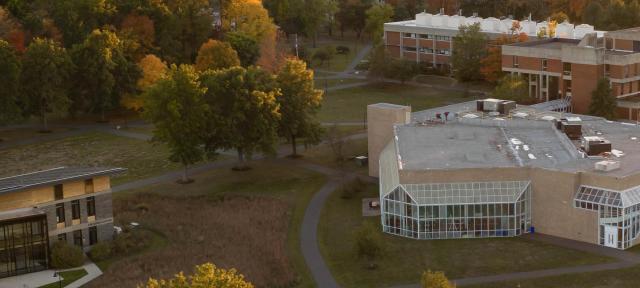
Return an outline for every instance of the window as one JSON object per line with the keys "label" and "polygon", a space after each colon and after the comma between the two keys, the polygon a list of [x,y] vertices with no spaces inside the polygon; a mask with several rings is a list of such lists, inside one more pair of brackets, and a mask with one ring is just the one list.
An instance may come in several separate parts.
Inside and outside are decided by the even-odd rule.
{"label": "window", "polygon": [[74,245],[82,247],[83,245],[83,241],[82,232],[81,230],[77,230],[73,232],[73,237]]}
{"label": "window", "polygon": [[80,204],[79,200],[75,200],[71,202],[72,215],[72,219],[75,220],[80,219]]}
{"label": "window", "polygon": [[88,197],[87,200],[87,212],[88,216],[94,216],[96,215],[95,206],[95,197]]}
{"label": "window", "polygon": [[563,74],[566,75],[571,75],[571,71],[572,67],[571,68],[571,63],[563,63]]}
{"label": "window", "polygon": [[439,41],[449,41],[450,39],[450,37],[448,36],[436,35],[436,40]]}
{"label": "window", "polygon": [[93,179],[88,179],[84,181],[85,185],[85,193],[93,193],[94,191]]}
{"label": "window", "polygon": [[518,58],[518,56],[512,56],[512,61],[514,69],[515,68],[519,67]]}
{"label": "window", "polygon": [[605,76],[609,76],[610,74],[610,66],[609,64],[605,64],[604,70],[605,68]]}
{"label": "window", "polygon": [[543,71],[547,71],[548,65],[548,60],[546,59],[542,59],[542,69]]}
{"label": "window", "polygon": [[63,202],[58,204],[56,204],[56,213],[57,223],[65,223],[65,211]]}
{"label": "window", "polygon": [[628,78],[629,76],[629,67],[630,66],[626,65],[624,67],[624,78]]}
{"label": "window", "polygon": [[440,55],[450,55],[450,51],[445,49],[436,49],[436,53]]}
{"label": "window", "polygon": [[407,46],[403,47],[404,49],[404,51],[411,52],[415,52],[416,50],[416,48],[414,47],[408,47]]}
{"label": "window", "polygon": [[433,49],[432,48],[428,48],[422,47],[419,49],[420,53],[424,53],[431,54],[433,53]]}
{"label": "window", "polygon": [[89,244],[92,245],[96,244],[98,242],[97,239],[97,227],[95,226],[89,228]]}
{"label": "window", "polygon": [[59,184],[54,186],[54,199],[57,200],[62,200],[64,198],[63,195],[63,185],[61,184]]}
{"label": "window", "polygon": [[606,49],[610,50],[613,49],[613,39],[611,38],[605,38],[605,45]]}
{"label": "window", "polygon": [[404,33],[404,37],[407,38],[416,38],[416,34],[414,33]]}
{"label": "window", "polygon": [[62,234],[58,234],[57,237],[58,241],[62,241],[66,242],[67,240],[66,233],[60,233]]}
{"label": "window", "polygon": [[420,34],[420,38],[425,39],[434,39],[433,35],[434,36],[435,35],[427,34]]}

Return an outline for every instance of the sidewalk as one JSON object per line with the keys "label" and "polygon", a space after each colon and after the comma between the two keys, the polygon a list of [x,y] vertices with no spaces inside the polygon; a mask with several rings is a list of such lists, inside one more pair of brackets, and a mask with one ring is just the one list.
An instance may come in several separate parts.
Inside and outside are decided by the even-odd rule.
{"label": "sidewalk", "polygon": [[[52,283],[57,282],[58,278],[53,276],[57,270],[50,269],[42,271],[5,278],[0,279],[0,288],[35,288]],[[60,271],[65,271],[83,269],[87,271],[87,275],[64,287],[67,288],[78,288],[96,278],[102,274],[102,271],[92,262],[86,262],[83,266]]]}

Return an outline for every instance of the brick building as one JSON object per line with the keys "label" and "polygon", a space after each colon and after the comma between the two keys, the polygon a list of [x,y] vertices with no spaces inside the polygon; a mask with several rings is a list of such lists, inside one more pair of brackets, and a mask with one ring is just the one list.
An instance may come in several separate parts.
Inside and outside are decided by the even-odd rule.
{"label": "brick building", "polygon": [[101,241],[111,240],[113,236],[113,225],[112,202],[109,176],[126,170],[121,168],[108,169],[102,168],[71,168],[61,167],[9,177],[0,178],[0,278],[43,270],[49,267],[50,245],[56,241],[65,241],[87,250],[93,245]]}

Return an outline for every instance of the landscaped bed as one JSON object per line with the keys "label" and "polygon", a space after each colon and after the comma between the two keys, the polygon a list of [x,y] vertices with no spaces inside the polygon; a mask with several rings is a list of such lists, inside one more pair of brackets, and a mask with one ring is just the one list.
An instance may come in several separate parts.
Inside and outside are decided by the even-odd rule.
{"label": "landscaped bed", "polygon": [[372,83],[364,86],[332,91],[325,94],[321,109],[318,115],[318,119],[323,122],[362,122],[366,121],[366,105],[383,102],[411,106],[413,111],[417,111],[440,106],[474,100],[470,97],[463,97],[465,93],[439,89],[388,83]]}
{"label": "landscaped bed", "polygon": [[195,265],[210,262],[224,268],[235,268],[250,281],[259,287],[314,287],[300,250],[299,231],[306,207],[313,194],[321,187],[326,179],[321,175],[282,164],[261,161],[252,163],[253,170],[242,172],[235,172],[228,169],[219,169],[194,176],[195,182],[188,185],[171,183],[158,185],[114,195],[114,212],[117,223],[137,222],[166,236],[166,245],[136,255],[113,261],[106,270],[104,275],[92,283],[90,287],[134,287],[152,277],[168,278],[181,271],[189,274]]}
{"label": "landscaped bed", "polygon": [[164,144],[155,143],[97,132],[93,132],[62,139],[33,144],[19,146],[0,150],[0,176],[9,176],[29,172],[63,166],[96,166],[123,167],[129,169],[123,174],[112,178],[112,184],[116,184],[152,176],[164,172],[180,169],[181,165],[168,160],[169,150]]}
{"label": "landscaped bed", "polygon": [[[401,284],[418,283],[422,272],[427,269],[444,271],[450,279],[561,267],[608,262],[613,260],[608,258],[519,238],[460,239],[452,240],[413,240],[381,233],[379,217],[362,218],[361,213],[361,199],[365,197],[378,197],[377,185],[369,185],[367,192],[350,199],[342,199],[340,193],[333,193],[324,206],[319,227],[319,241],[322,253],[336,280],[345,287],[384,287]],[[378,268],[371,270],[367,268],[371,262],[358,258],[354,249],[354,239],[353,234],[364,221],[369,221],[378,227],[377,232],[383,234],[382,239],[386,246],[382,257],[374,262]]]}

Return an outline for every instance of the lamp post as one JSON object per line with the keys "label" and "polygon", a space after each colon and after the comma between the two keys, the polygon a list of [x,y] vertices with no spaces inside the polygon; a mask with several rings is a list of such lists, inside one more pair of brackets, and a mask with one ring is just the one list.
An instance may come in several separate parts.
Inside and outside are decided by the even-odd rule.
{"label": "lamp post", "polygon": [[56,278],[56,277],[58,278],[59,286],[60,288],[64,287],[62,285],[62,279],[60,273],[58,271],[54,271],[53,277]]}

